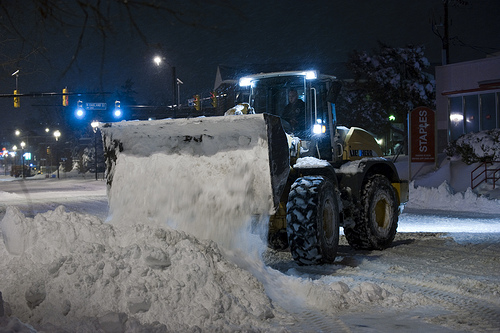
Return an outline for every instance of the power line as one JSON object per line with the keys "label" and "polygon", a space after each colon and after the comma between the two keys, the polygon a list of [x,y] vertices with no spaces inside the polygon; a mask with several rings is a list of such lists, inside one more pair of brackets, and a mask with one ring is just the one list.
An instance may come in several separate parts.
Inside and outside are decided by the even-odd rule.
{"label": "power line", "polygon": [[55,96],[59,96],[68,95],[66,96],[75,95],[101,95],[112,94],[109,92],[89,93],[74,92],[64,93],[49,92],[45,93],[32,93],[12,94],[0,94],[0,98],[5,97],[3,98],[22,97],[40,97]]}

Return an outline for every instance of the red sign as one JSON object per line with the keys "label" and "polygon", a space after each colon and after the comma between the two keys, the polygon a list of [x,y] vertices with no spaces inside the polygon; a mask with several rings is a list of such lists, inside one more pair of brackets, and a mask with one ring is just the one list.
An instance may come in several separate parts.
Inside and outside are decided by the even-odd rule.
{"label": "red sign", "polygon": [[435,162],[435,111],[426,107],[418,107],[410,112],[411,154],[411,162]]}

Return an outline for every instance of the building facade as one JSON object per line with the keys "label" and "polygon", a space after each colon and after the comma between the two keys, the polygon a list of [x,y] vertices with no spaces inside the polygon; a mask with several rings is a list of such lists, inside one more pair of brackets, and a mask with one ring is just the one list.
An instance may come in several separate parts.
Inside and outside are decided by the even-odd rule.
{"label": "building facade", "polygon": [[442,152],[448,143],[456,139],[463,134],[467,133],[500,128],[500,56],[496,56],[477,60],[459,63],[436,67],[436,108],[438,139],[438,151]]}

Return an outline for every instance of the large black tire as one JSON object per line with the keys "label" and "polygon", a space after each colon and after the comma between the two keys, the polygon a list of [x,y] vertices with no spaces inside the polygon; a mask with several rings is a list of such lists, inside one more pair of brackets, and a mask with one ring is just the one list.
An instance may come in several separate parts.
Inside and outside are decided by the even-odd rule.
{"label": "large black tire", "polygon": [[300,265],[310,265],[328,263],[333,263],[335,259],[338,247],[339,237],[339,212],[337,196],[335,189],[331,181],[321,176],[305,176],[297,179],[292,186],[289,195],[287,205],[287,229],[288,241],[293,259]]}
{"label": "large black tire", "polygon": [[379,175],[373,175],[367,181],[363,188],[362,194],[360,211],[353,224],[349,224],[344,227],[344,233],[349,244],[355,249],[372,250],[382,250],[390,246],[396,234],[398,219],[398,209],[396,193],[390,182],[385,176]]}

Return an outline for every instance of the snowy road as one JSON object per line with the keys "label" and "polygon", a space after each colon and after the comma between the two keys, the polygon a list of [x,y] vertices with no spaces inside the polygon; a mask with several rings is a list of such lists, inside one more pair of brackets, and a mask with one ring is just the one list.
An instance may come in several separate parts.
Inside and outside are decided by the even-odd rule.
{"label": "snowy road", "polygon": [[14,179],[11,177],[0,178],[0,219],[2,218],[6,207],[10,205],[16,206],[26,215],[32,217],[38,213],[57,208],[60,205],[64,205],[68,211],[91,214],[105,220],[108,213],[108,204],[105,181],[101,180],[96,181],[87,179],[38,179],[28,178],[24,181],[20,179]]}
{"label": "snowy road", "polygon": [[[288,252],[267,251],[264,256],[266,270],[252,272],[264,285],[268,294],[275,303],[293,315],[297,322],[291,323],[280,323],[292,332],[439,332],[500,332],[500,222],[495,215],[414,210],[407,210],[401,217],[396,239],[392,247],[384,251],[353,251],[342,237],[336,264],[330,265],[305,267],[296,265]],[[107,217],[107,203],[105,183],[101,181],[81,180],[17,180],[0,182],[0,219],[4,216],[6,207],[10,205],[18,207],[27,216],[53,209],[63,204],[67,210],[96,216],[103,220]]]}
{"label": "snowy road", "polygon": [[[399,233],[392,247],[384,251],[353,251],[342,238],[337,265],[306,267],[296,266],[288,253],[270,254],[267,258],[268,265],[291,276],[298,276],[327,284],[334,282],[342,282],[347,284],[351,291],[362,288],[350,295],[346,294],[344,302],[333,306],[336,319],[344,323],[351,330],[339,330],[343,332],[402,331],[407,332],[423,331],[428,332],[497,332],[500,327],[500,276],[499,265],[500,235],[497,234],[496,243],[460,244],[438,233]],[[401,297],[384,297],[384,291]]]}
{"label": "snowy road", "polygon": [[[397,236],[392,247],[383,251],[354,251],[342,236],[336,265],[324,267],[302,267],[295,265],[289,254],[270,255],[267,264],[287,274],[324,282],[343,281],[353,290],[360,286],[358,301],[351,299],[335,310],[337,323],[343,323],[341,332],[405,331],[410,332],[498,332],[500,328],[500,222],[498,216],[478,213],[408,210],[401,215]],[[383,296],[384,290],[396,295],[400,292],[401,299],[391,300]],[[372,301],[378,299],[385,301],[374,307]]]}

